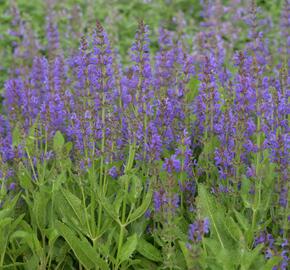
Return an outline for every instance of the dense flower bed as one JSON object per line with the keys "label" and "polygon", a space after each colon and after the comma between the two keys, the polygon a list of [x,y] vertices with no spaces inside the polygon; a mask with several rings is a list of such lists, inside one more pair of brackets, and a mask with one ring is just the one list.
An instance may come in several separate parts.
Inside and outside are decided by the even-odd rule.
{"label": "dense flower bed", "polygon": [[[83,36],[78,51],[64,53],[59,42],[59,33],[52,14],[48,15],[46,56],[33,47],[33,37],[27,37],[27,44],[16,45],[15,57],[26,57],[23,65],[13,68],[5,86],[2,114],[0,118],[0,176],[1,182],[0,265],[20,269],[179,269],[287,269],[289,262],[289,148],[290,144],[289,127],[289,2],[285,1],[284,9],[281,15],[281,34],[279,42],[267,39],[259,29],[256,6],[252,3],[247,19],[249,34],[245,47],[235,51],[235,37],[230,27],[221,27],[228,23],[218,19],[220,5],[204,5],[203,22],[192,46],[188,41],[190,37],[159,27],[158,50],[150,52],[149,27],[140,20],[129,55],[130,60],[125,65],[117,49],[112,47],[107,34],[99,20],[92,34]],[[228,41],[225,37],[231,35],[234,40]]]}

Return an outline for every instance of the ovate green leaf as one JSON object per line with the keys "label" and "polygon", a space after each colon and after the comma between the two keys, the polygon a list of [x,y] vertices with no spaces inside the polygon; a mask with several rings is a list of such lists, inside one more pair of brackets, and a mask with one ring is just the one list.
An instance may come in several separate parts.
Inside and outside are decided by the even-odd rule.
{"label": "ovate green leaf", "polygon": [[57,131],[54,136],[53,141],[53,148],[55,152],[56,150],[56,152],[62,149],[64,145],[65,141],[65,140],[61,132],[59,131]]}
{"label": "ovate green leaf", "polygon": [[133,236],[128,237],[127,241],[125,243],[122,247],[119,257],[120,263],[125,261],[128,260],[135,250],[136,250],[138,241],[137,236],[136,234],[131,235]]}
{"label": "ovate green leaf", "polygon": [[137,251],[142,255],[147,258],[153,261],[158,262],[162,261],[162,257],[160,251],[154,246],[153,245],[142,238],[141,237],[138,241]]}

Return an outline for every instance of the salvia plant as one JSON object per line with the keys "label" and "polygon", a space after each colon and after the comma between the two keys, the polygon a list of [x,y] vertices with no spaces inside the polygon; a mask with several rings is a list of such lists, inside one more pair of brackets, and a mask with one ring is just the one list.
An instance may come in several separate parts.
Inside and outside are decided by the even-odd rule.
{"label": "salvia plant", "polygon": [[[143,269],[282,270],[289,269],[290,245],[289,168],[290,154],[289,103],[290,89],[289,56],[290,2],[285,0],[278,21],[274,20],[254,2],[232,1],[226,5],[221,1],[200,1],[200,21],[193,32],[188,32],[190,21],[181,13],[176,13],[172,20],[174,27],[169,29],[162,23],[154,31],[154,45],[150,41],[153,35],[148,25],[140,18],[132,44],[125,55],[120,50],[121,35],[117,38],[106,32],[113,25],[114,16],[108,17],[105,23],[98,21],[82,32],[82,9],[78,6],[63,11],[69,22],[61,32],[58,21],[61,15],[54,11],[54,1],[45,1],[46,16],[43,20],[45,37],[41,39],[22,15],[15,2],[11,1],[10,12],[13,17],[9,33],[12,37],[10,67],[6,71],[9,77],[5,82],[0,117],[0,269],[62,269],[139,270]],[[147,6],[152,1],[143,1]]]}

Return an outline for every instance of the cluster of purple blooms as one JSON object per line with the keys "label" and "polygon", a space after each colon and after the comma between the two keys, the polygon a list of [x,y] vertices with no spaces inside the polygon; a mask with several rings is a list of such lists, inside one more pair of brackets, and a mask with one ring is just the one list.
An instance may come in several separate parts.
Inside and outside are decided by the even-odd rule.
{"label": "cluster of purple blooms", "polygon": [[[160,28],[158,48],[153,62],[151,58],[148,27],[141,21],[129,54],[131,60],[128,65],[122,65],[117,51],[111,47],[107,34],[98,21],[92,36],[83,36],[78,51],[67,57],[61,52],[57,26],[54,22],[52,13],[47,18],[47,49],[49,57],[43,56],[30,49],[37,46],[28,34],[23,36],[28,55],[33,52],[31,65],[20,67],[12,73],[11,77],[5,84],[3,108],[4,113],[0,116],[0,178],[8,182],[10,190],[17,188],[17,184],[9,180],[13,174],[9,165],[25,157],[25,140],[17,146],[12,141],[13,130],[19,129],[25,138],[35,124],[41,133],[40,144],[49,142],[57,131],[61,131],[68,141],[72,141],[74,146],[73,157],[76,166],[83,170],[102,155],[106,164],[126,159],[128,145],[136,144],[136,167],[143,164],[166,173],[169,180],[167,184],[157,182],[153,200],[154,213],[175,211],[182,206],[194,211],[195,184],[198,178],[209,183],[217,193],[227,193],[239,189],[242,184],[242,176],[246,175],[253,180],[263,177],[257,167],[269,153],[271,163],[275,165],[277,201],[283,210],[289,208],[289,111],[290,82],[289,62],[274,63],[270,56],[270,47],[262,32],[258,31],[254,12],[248,20],[251,29],[246,49],[235,53],[232,57],[233,65],[229,70],[225,64],[228,45],[223,38],[227,27],[216,28],[217,13],[228,11],[205,5],[203,31],[197,35],[198,46],[189,47],[173,32]],[[209,219],[203,219],[190,225],[189,238],[192,243],[198,242],[209,233]],[[289,53],[289,13],[283,12],[281,26],[282,32],[280,52]],[[206,162],[215,167],[217,174],[207,172],[205,180],[203,172],[209,169],[197,153],[214,140],[215,144],[212,153],[206,156]],[[276,252],[272,238],[267,234],[256,239],[257,243],[267,243],[267,257]],[[286,266],[289,257],[287,239],[283,239],[281,255]],[[116,178],[123,173],[123,168],[112,165],[108,171],[109,176]],[[198,88],[198,93],[192,98],[190,94],[193,82]],[[235,16],[240,16],[243,12],[239,10]],[[282,262],[280,269],[286,269]],[[285,6],[289,11],[289,1]],[[180,193],[186,194],[182,200]]]}
{"label": "cluster of purple blooms", "polygon": [[261,232],[259,236],[255,238],[255,245],[264,244],[265,253],[265,257],[268,259],[272,258],[274,256],[278,256],[282,257],[282,259],[279,265],[274,267],[273,270],[277,270],[279,269],[283,270],[287,270],[289,265],[290,258],[289,245],[289,241],[288,239],[284,239],[280,244],[280,249],[279,247],[273,236],[269,233],[263,232]]}
{"label": "cluster of purple blooms", "polygon": [[198,220],[194,223],[189,225],[189,233],[188,231],[189,236],[189,240],[194,243],[196,242],[200,242],[201,241],[203,236],[209,233],[210,223],[208,218],[206,218],[202,220]]}
{"label": "cluster of purple blooms", "polygon": [[198,256],[199,250],[199,246],[198,244],[202,242],[203,238],[207,236],[210,232],[210,222],[208,218],[203,218],[205,219],[198,219],[193,223],[189,225],[188,234],[188,239],[189,241],[186,245],[189,251],[191,251],[191,255],[194,257]]}

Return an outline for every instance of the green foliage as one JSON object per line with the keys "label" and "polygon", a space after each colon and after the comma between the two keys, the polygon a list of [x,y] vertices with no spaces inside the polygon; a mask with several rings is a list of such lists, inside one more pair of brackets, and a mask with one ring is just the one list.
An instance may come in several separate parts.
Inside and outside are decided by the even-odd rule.
{"label": "green foliage", "polygon": [[60,234],[68,243],[78,259],[81,263],[81,264],[85,266],[86,269],[105,269],[103,270],[109,269],[105,261],[104,261],[100,258],[98,256],[91,245],[89,243],[84,237],[77,237],[71,229],[63,223],[57,221],[55,225],[57,230]]}
{"label": "green foliage", "polygon": [[55,152],[61,151],[64,145],[65,140],[63,136],[60,131],[57,131],[55,135],[54,134],[53,144],[53,148]]}
{"label": "green foliage", "polygon": [[133,253],[136,249],[138,241],[137,235],[135,234],[131,235],[133,236],[128,237],[121,250],[119,256],[120,263],[121,263],[127,260],[131,257]]}
{"label": "green foliage", "polygon": [[144,239],[143,238],[139,238],[138,241],[137,251],[146,258],[152,261],[156,262],[160,262],[162,261],[162,257],[160,251],[153,245]]}
{"label": "green foliage", "polygon": [[[259,167],[263,180],[257,187],[262,197],[256,197],[249,192],[253,184],[252,179],[243,175],[241,189],[235,202],[229,197],[218,196],[208,190],[207,179],[202,178],[197,187],[196,212],[175,216],[166,215],[166,219],[170,218],[170,223],[160,219],[154,225],[144,216],[146,211],[152,208],[153,187],[157,177],[166,182],[169,177],[185,177],[181,175],[170,176],[162,170],[159,174],[150,176],[150,184],[145,186],[146,178],[142,169],[134,167],[135,151],[136,145],[132,144],[129,150],[124,174],[117,179],[108,181],[106,172],[99,169],[100,163],[98,159],[86,172],[76,174],[73,170],[69,156],[73,145],[67,143],[61,132],[56,132],[51,143],[47,145],[47,151],[51,149],[57,157],[62,158],[61,165],[56,159],[32,165],[29,161],[31,153],[38,153],[35,126],[29,133],[30,139],[26,144],[27,160],[18,162],[17,175],[21,189],[12,201],[7,195],[7,190],[2,189],[5,200],[0,213],[0,243],[1,265],[4,269],[17,266],[23,269],[74,269],[79,266],[88,269],[137,269],[210,269],[233,270],[271,269],[281,261],[281,256],[274,256],[266,261],[263,255],[264,244],[253,246],[253,240],[257,233],[271,224],[271,202],[274,196],[273,191],[275,175],[275,168],[269,162],[268,153],[264,152],[264,158]],[[210,233],[203,237],[201,242],[188,247],[188,225],[196,218],[201,219],[210,218]],[[216,139],[211,137],[198,158],[207,165],[206,156],[211,154],[216,144]],[[17,146],[23,139],[20,131],[16,128],[13,133],[14,146]],[[149,238],[147,232],[148,228],[154,231]],[[217,174],[212,172],[207,176],[217,178]],[[34,174],[40,180],[35,181]],[[31,166],[25,166],[24,161]]]}

